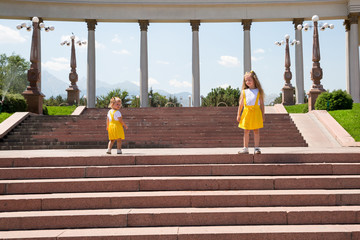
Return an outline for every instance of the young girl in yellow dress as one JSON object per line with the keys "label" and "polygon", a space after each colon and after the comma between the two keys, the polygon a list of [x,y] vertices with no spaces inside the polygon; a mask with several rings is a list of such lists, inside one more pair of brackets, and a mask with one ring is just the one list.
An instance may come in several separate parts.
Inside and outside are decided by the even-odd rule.
{"label": "young girl in yellow dress", "polygon": [[249,153],[248,147],[249,141],[249,136],[250,130],[253,130],[254,134],[255,147],[254,152],[256,155],[262,153],[259,147],[260,139],[260,128],[263,128],[263,122],[265,121],[264,102],[264,93],[260,83],[255,72],[251,71],[245,73],[243,81],[241,96],[240,96],[238,112],[237,116],[237,120],[239,123],[239,128],[244,129],[244,136],[243,140],[244,148],[238,153]]}
{"label": "young girl in yellow dress", "polygon": [[121,146],[122,140],[126,138],[125,137],[123,126],[127,129],[128,129],[127,125],[123,122],[122,116],[119,110],[121,108],[122,104],[122,103],[121,99],[117,97],[113,97],[110,101],[109,107],[112,108],[108,111],[107,118],[107,127],[109,138],[108,148],[106,153],[111,155],[111,150],[113,145],[117,140],[117,154],[122,154]]}

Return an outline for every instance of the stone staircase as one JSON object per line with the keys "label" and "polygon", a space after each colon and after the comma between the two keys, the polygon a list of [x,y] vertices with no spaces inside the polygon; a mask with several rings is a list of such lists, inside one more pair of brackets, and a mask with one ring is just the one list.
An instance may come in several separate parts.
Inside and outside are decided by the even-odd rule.
{"label": "stone staircase", "polygon": [[333,154],[283,154],[241,155],[229,154],[207,155],[139,155],[72,157],[22,157],[0,158],[0,239],[142,239],[207,240],[250,239],[255,240],[272,239],[313,240],[318,239],[335,240],[360,240],[360,153]]}
{"label": "stone staircase", "polygon": [[[237,107],[208,107],[206,108],[129,108],[121,110],[125,121],[129,127],[126,133],[126,139],[123,143],[123,148],[161,148],[236,147],[242,146],[243,131],[237,127],[236,117]],[[107,143],[106,116],[108,109],[86,109],[82,115],[78,116],[30,116],[0,141],[0,150],[43,149],[89,149],[106,148]],[[288,114],[266,114],[266,119],[264,127],[261,131],[261,147],[300,147],[308,146]],[[250,133],[250,144],[253,144],[253,137]]]}

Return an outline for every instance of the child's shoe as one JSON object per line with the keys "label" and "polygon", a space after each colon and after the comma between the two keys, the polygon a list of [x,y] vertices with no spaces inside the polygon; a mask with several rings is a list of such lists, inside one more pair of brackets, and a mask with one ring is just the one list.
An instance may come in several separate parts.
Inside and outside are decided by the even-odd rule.
{"label": "child's shoe", "polygon": [[107,149],[106,153],[109,154],[111,154],[111,149]]}
{"label": "child's shoe", "polygon": [[246,147],[245,147],[240,151],[239,150],[238,154],[248,154],[249,152],[248,148]]}
{"label": "child's shoe", "polygon": [[117,149],[117,154],[122,154],[122,150],[121,149]]}
{"label": "child's shoe", "polygon": [[254,154],[261,154],[261,151],[259,147],[255,147],[254,152]]}

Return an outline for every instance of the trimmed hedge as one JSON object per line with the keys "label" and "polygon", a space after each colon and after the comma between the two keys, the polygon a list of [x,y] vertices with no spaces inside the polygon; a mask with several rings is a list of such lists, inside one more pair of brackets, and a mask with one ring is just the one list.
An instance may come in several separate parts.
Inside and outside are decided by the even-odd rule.
{"label": "trimmed hedge", "polygon": [[315,109],[318,110],[325,110],[329,111],[347,109],[352,109],[353,103],[352,96],[345,91],[343,90],[336,90],[332,92],[324,92],[320,94],[316,101],[315,105]]}
{"label": "trimmed hedge", "polygon": [[22,112],[27,111],[27,104],[25,98],[20,94],[6,94],[1,111],[4,112],[11,113],[18,112]]}

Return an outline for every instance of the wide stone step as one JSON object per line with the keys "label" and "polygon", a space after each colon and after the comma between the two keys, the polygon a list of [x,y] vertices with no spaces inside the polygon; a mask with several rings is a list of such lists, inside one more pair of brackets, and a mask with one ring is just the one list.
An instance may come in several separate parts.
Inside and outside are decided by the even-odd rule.
{"label": "wide stone step", "polygon": [[319,189],[313,190],[307,189],[305,190],[239,190],[217,191],[159,191],[143,192],[106,192],[102,193],[98,192],[86,193],[36,194],[14,195],[0,195],[0,211],[12,212],[15,211],[36,211],[59,210],[103,209],[136,208],[190,208],[229,207],[262,207],[285,206],[331,206],[354,205],[360,205],[360,189],[325,190]]}
{"label": "wide stone step", "polygon": [[360,220],[359,216],[360,210],[360,206],[321,206],[317,207],[255,207],[205,208],[167,208],[133,209],[118,209],[80,210],[46,211],[16,212],[0,213],[0,230],[26,230],[49,229],[60,229],[65,228],[69,229],[84,228],[113,228],[136,227],[153,227],[176,226],[200,226],[255,225],[293,225],[316,224],[359,224]]}
{"label": "wide stone step", "polygon": [[[87,156],[89,157],[79,156],[49,157],[33,157],[29,158],[25,157],[16,157],[15,155],[11,158],[0,158],[0,167],[43,167],[66,166],[103,166],[126,165],[157,165],[208,164],[262,164],[285,163],[293,164],[306,163],[339,163],[340,167],[338,169],[335,164],[333,168],[336,172],[342,165],[344,163],[359,163],[360,154],[356,153],[329,153],[307,154],[305,153],[293,154],[214,154],[204,155],[182,154],[179,151],[179,154],[169,155],[143,155],[125,154],[120,156],[116,155],[109,155],[95,156]],[[123,150],[127,152],[132,150]],[[356,168],[354,168],[355,172],[356,173]]]}
{"label": "wide stone step", "polygon": [[258,176],[301,175],[349,175],[360,174],[360,163],[342,164],[337,163],[331,164],[324,163],[312,164],[307,164],[206,164],[162,165],[136,165],[114,166],[105,166],[51,167],[29,167],[7,168],[0,168],[0,179],[47,179],[70,178],[95,178],[118,177],[134,177],[157,176]]}
{"label": "wide stone step", "polygon": [[[194,148],[204,148],[204,144],[208,148],[231,147],[239,147],[241,144],[239,139],[235,140],[207,140],[197,139],[181,140],[175,139],[151,140],[130,140],[122,142],[122,148]],[[79,142],[77,141],[70,141],[74,139],[62,139],[63,141],[57,140],[42,140],[22,142],[17,142],[18,146],[11,144],[14,142],[4,142],[0,148],[2,150],[19,150],[52,149],[103,149],[107,147],[108,138],[104,137],[101,142],[83,141]],[[279,141],[263,140],[261,146],[262,147],[306,147],[307,143],[301,140],[295,141],[283,140]],[[250,143],[248,147],[253,147],[255,143]]]}
{"label": "wide stone step", "polygon": [[320,239],[333,240],[352,240],[360,238],[360,225],[289,225],[288,226],[280,225],[265,226],[261,225],[257,226],[215,226],[211,227],[207,226],[191,227],[169,227],[125,228],[107,228],[85,229],[68,229],[50,230],[28,231],[7,231],[1,233],[4,238],[9,239],[34,239],[38,238],[57,239],[67,238],[68,239],[122,239],[131,240],[135,239],[158,240],[249,240],[280,239],[303,240],[316,240]]}
{"label": "wide stone step", "polygon": [[17,194],[62,193],[101,192],[144,191],[193,191],[226,190],[277,190],[300,189],[355,189],[360,188],[360,176],[356,175],[336,176],[328,176],[323,176],[228,176],[174,177],[132,177],[114,178],[60,179],[30,180],[0,180],[0,194]]}

